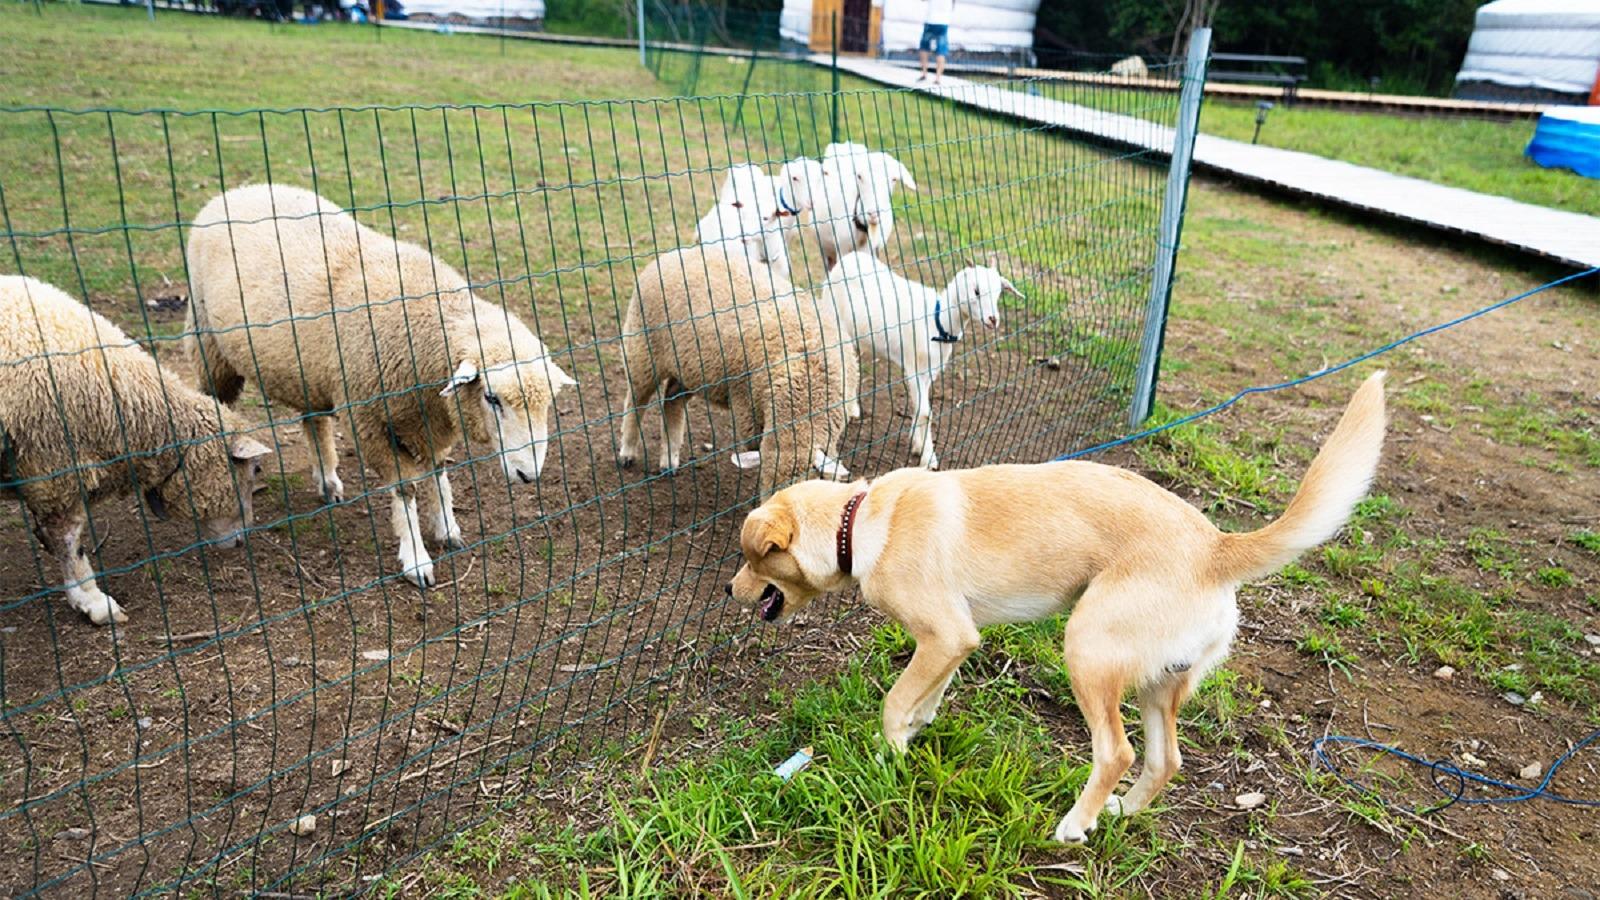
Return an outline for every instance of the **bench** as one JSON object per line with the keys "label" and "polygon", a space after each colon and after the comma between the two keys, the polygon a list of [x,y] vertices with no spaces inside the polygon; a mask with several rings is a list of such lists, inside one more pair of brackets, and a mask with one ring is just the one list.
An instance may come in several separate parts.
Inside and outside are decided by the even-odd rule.
{"label": "bench", "polygon": [[1208,80],[1242,83],[1259,83],[1280,85],[1283,90],[1283,102],[1287,105],[1293,105],[1299,84],[1306,80],[1305,70],[1308,64],[1304,57],[1224,53],[1214,53],[1211,58],[1212,67],[1208,72]]}

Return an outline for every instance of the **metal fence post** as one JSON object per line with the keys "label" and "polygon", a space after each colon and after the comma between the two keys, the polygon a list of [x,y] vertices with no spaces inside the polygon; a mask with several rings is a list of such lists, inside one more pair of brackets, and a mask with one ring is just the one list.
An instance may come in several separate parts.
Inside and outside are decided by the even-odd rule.
{"label": "metal fence post", "polygon": [[835,9],[831,14],[831,116],[831,142],[836,144],[839,140],[839,91],[840,87],[838,63],[839,33],[839,12]]}
{"label": "metal fence post", "polygon": [[637,0],[637,23],[640,65],[644,67],[648,65],[647,60],[645,30],[645,0]]}
{"label": "metal fence post", "polygon": [[1167,183],[1158,230],[1156,264],[1149,295],[1144,331],[1139,353],[1136,385],[1130,411],[1130,424],[1137,425],[1150,416],[1153,404],[1185,204],[1211,41],[1211,28],[1199,28],[1192,34],[1185,64]]}

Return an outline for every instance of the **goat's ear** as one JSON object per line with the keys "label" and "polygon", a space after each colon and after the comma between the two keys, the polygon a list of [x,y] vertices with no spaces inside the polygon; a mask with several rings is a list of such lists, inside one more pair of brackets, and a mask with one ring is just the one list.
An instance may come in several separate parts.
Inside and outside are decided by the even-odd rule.
{"label": "goat's ear", "polygon": [[773,552],[787,550],[795,538],[796,524],[791,513],[784,507],[765,505],[748,514],[741,531],[741,546],[747,560],[761,559]]}
{"label": "goat's ear", "polygon": [[247,436],[240,436],[234,438],[230,445],[230,458],[236,462],[245,462],[269,455],[273,452],[271,448]]}
{"label": "goat's ear", "polygon": [[440,396],[445,397],[453,396],[459,388],[476,382],[479,377],[479,371],[476,363],[469,359],[461,362],[451,377],[440,392]]}
{"label": "goat's ear", "polygon": [[578,382],[553,362],[546,361],[546,365],[552,389],[552,395],[559,395],[563,389],[576,386]]}
{"label": "goat's ear", "polygon": [[1007,279],[1001,276],[1002,292],[1008,291],[1020,299],[1026,300],[1024,295]]}
{"label": "goat's ear", "polygon": [[898,168],[903,186],[908,190],[914,192],[918,190],[915,180],[905,165],[896,160],[895,164]]}

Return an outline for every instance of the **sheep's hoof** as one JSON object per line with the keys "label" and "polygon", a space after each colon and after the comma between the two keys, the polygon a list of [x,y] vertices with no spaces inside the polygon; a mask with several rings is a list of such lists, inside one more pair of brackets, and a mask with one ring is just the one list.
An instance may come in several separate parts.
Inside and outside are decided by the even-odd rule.
{"label": "sheep's hoof", "polygon": [[626,469],[630,469],[634,467],[637,462],[637,458],[633,455],[619,454],[618,461],[620,467]]}
{"label": "sheep's hoof", "polygon": [[420,589],[425,590],[435,585],[435,579],[432,562],[415,565],[405,571],[404,577]]}
{"label": "sheep's hoof", "polygon": [[342,482],[335,478],[324,482],[320,489],[320,494],[325,505],[331,505],[341,503],[345,500]]}
{"label": "sheep's hoof", "polygon": [[82,611],[86,613],[92,623],[97,626],[104,626],[110,624],[120,624],[128,621],[128,616],[110,595],[101,594],[96,598],[90,601]]}
{"label": "sheep's hoof", "polygon": [[467,545],[461,533],[457,532],[445,536],[442,540],[443,545],[449,550],[454,551],[461,551],[466,549]]}

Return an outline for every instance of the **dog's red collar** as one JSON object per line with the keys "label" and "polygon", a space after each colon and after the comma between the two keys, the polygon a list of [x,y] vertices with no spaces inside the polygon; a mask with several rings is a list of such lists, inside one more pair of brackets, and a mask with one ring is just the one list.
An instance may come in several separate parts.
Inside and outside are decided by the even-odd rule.
{"label": "dog's red collar", "polygon": [[852,534],[855,517],[859,506],[866,496],[866,491],[861,491],[849,499],[843,508],[836,541],[837,562],[840,572],[847,576],[852,573]]}

